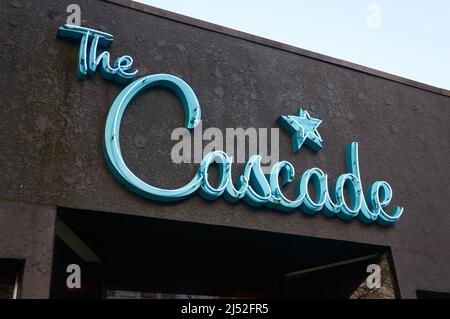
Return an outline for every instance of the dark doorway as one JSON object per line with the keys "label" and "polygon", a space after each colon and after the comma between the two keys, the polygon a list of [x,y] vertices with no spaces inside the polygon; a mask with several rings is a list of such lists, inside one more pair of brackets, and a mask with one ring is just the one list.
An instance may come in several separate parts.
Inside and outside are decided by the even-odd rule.
{"label": "dark doorway", "polygon": [[[220,297],[243,298],[348,298],[352,297],[368,275],[366,268],[369,263],[379,262],[380,258],[390,254],[387,247],[251,230],[117,214],[61,209],[58,216],[59,224],[56,235],[51,298],[194,298],[198,296],[216,298]],[[67,289],[66,281],[69,274],[66,270],[69,264],[79,264],[81,271],[81,288]],[[395,280],[391,280],[395,291]]]}
{"label": "dark doorway", "polygon": [[24,261],[15,259],[8,259],[0,258],[0,299],[16,299],[20,296],[21,280],[23,272]]}
{"label": "dark doorway", "polygon": [[450,299],[450,293],[440,292],[429,291],[423,290],[418,290],[416,291],[417,297],[417,299]]}

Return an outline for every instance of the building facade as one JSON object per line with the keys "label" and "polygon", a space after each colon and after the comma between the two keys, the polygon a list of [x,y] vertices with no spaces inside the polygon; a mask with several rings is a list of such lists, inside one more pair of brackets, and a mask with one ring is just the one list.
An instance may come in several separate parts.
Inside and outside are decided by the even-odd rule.
{"label": "building facade", "polygon": [[[231,297],[418,298],[450,294],[450,219],[447,208],[450,176],[450,95],[447,91],[293,47],[129,1],[121,0],[102,1],[78,0],[82,28],[65,26],[72,12],[66,12],[71,1],[16,1],[0,1],[1,103],[0,124],[0,166],[3,173],[0,185],[0,293],[7,298],[136,298]],[[222,133],[219,149],[234,141],[226,153],[236,152],[232,166],[208,164],[205,147],[216,138]],[[258,164],[251,164],[251,147],[275,165],[280,163],[280,177],[271,170],[258,171]],[[247,186],[241,196],[222,187],[240,179]],[[320,194],[345,207],[327,210]],[[379,272],[381,287],[371,288],[367,277]],[[285,187],[279,186],[285,172],[295,178]],[[226,135],[228,129],[245,133],[241,139]],[[245,146],[243,160],[239,161],[239,141]],[[293,205],[295,197],[304,194],[303,204]],[[216,159],[225,160],[224,153],[215,153]],[[190,140],[180,147],[183,136]],[[99,50],[92,54],[96,40]],[[81,285],[73,276],[80,274]],[[295,184],[303,179],[303,188]]]}

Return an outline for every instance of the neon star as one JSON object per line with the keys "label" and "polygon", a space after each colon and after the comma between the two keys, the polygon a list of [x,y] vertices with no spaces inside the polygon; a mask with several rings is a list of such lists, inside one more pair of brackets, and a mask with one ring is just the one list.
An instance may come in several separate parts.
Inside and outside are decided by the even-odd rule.
{"label": "neon star", "polygon": [[282,128],[289,133],[294,135],[292,142],[293,150],[294,152],[298,152],[301,148],[304,143],[315,152],[319,151],[322,147],[322,139],[317,129],[320,124],[321,124],[322,120],[311,118],[309,114],[306,110],[300,109],[299,112],[299,116],[293,116],[289,115],[285,116],[280,116],[278,121]]}

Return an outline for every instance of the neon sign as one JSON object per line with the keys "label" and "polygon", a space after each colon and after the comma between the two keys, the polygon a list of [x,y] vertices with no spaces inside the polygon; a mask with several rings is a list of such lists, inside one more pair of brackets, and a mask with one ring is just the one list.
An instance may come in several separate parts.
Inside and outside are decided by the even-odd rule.
{"label": "neon sign", "polygon": [[[232,160],[224,151],[213,151],[206,154],[200,164],[197,172],[190,182],[178,189],[164,189],[153,186],[143,181],[130,170],[123,159],[120,146],[120,128],[123,115],[131,101],[143,91],[156,87],[164,87],[175,93],[183,105],[185,116],[185,128],[192,129],[199,124],[202,116],[200,104],[194,92],[186,82],[175,76],[167,74],[155,74],[141,77],[127,85],[116,98],[109,111],[106,122],[104,141],[105,158],[108,166],[116,179],[136,194],[155,201],[164,202],[180,201],[197,192],[207,200],[214,200],[221,197],[230,202],[235,203],[241,200],[254,207],[265,206],[287,212],[299,210],[307,214],[314,215],[320,212],[329,217],[336,216],[344,220],[358,219],[364,223],[376,223],[387,226],[397,221],[403,213],[403,207],[395,207],[389,214],[385,210],[392,200],[393,190],[386,181],[377,181],[364,191],[360,174],[357,141],[349,144],[346,151],[346,172],[339,176],[331,190],[328,186],[328,175],[318,168],[307,169],[295,182],[296,195],[294,199],[287,198],[283,193],[279,180],[288,183],[294,182],[295,172],[294,166],[288,160],[275,163],[267,176],[262,172],[260,155],[254,155],[247,162],[239,179],[235,183],[231,176]],[[83,80],[88,75],[93,75],[99,65],[104,78],[122,83],[129,82],[137,75],[138,71],[128,72],[134,62],[130,56],[119,57],[111,68],[109,52],[105,51],[97,56],[97,45],[108,47],[113,40],[113,36],[104,32],[77,26],[65,25],[59,28],[59,36],[80,40],[80,51],[78,61],[78,77]],[[321,150],[323,141],[317,129],[322,121],[310,117],[306,110],[301,109],[298,116],[281,116],[278,121],[282,127],[293,135],[293,151],[298,152],[304,144],[316,151]],[[219,170],[219,186],[212,186],[209,180],[209,167],[215,163]],[[314,188],[315,197],[310,193],[308,186],[311,182]],[[345,190],[347,190],[350,200],[345,199]]]}
{"label": "neon sign", "polygon": [[[80,40],[80,45],[77,68],[78,78],[84,80],[87,75],[92,76],[96,71],[98,66],[100,65],[102,77],[109,80],[114,80],[120,83],[126,83],[133,79],[138,74],[138,69],[132,72],[128,72],[133,63],[132,57],[125,55],[117,58],[113,66],[110,65],[110,55],[108,51],[103,51],[101,54],[97,55],[97,50],[99,46],[105,47],[106,48],[110,46],[113,40],[113,36],[107,33],[88,28],[71,25],[66,24],[58,29],[58,35],[61,37],[71,38],[76,40]],[[89,44],[90,46],[88,51]]]}

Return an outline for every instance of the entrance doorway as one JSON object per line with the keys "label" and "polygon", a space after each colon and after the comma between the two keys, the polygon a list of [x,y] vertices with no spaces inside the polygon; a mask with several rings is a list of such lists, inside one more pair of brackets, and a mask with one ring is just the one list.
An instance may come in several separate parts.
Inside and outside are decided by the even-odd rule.
{"label": "entrance doorway", "polygon": [[[244,229],[109,213],[60,209],[56,229],[51,298],[355,298],[398,298],[395,276],[388,247]],[[367,267],[373,264],[381,268],[381,289],[371,289],[367,285]],[[81,284],[79,288],[68,288],[67,283],[68,276],[67,267],[72,264],[79,265]]]}

